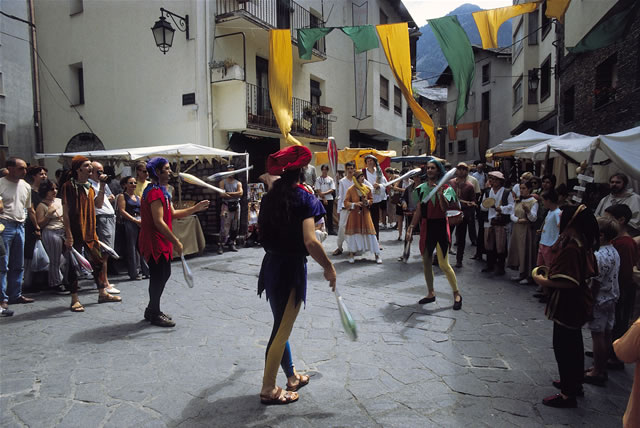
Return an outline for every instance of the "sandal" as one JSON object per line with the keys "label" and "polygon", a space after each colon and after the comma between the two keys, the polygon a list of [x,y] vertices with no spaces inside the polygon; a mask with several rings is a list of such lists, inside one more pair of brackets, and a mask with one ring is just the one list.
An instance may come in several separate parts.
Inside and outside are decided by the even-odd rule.
{"label": "sandal", "polygon": [[267,396],[260,393],[260,400],[263,405],[284,405],[292,403],[299,399],[299,395],[295,392],[284,392],[281,387],[277,387],[277,391],[276,396]]}
{"label": "sandal", "polygon": [[289,391],[294,392],[305,386],[309,383],[310,379],[311,378],[307,375],[303,375],[297,374],[298,383],[294,385],[290,385],[287,381],[287,386],[286,390]]}
{"label": "sandal", "polygon": [[84,312],[84,308],[80,302],[76,302],[70,305],[70,311],[75,312]]}
{"label": "sandal", "polygon": [[106,295],[100,295],[98,299],[98,303],[118,302],[122,300],[119,296],[112,295],[107,293]]}

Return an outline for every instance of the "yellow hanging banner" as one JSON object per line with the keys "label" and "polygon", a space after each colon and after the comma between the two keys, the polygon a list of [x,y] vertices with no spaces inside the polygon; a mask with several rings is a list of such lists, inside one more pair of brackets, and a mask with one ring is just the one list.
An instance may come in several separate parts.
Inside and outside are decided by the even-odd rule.
{"label": "yellow hanging banner", "polygon": [[413,96],[411,84],[412,73],[411,64],[408,27],[407,23],[401,23],[381,25],[376,26],[377,31],[386,56],[397,83],[404,97],[412,111],[415,117],[419,120],[430,139],[430,148],[432,154],[435,151],[436,145],[433,122],[429,115],[418,103]]}
{"label": "yellow hanging banner", "polygon": [[546,10],[545,15],[549,18],[555,18],[562,23],[565,14],[569,6],[571,0],[547,0]]}
{"label": "yellow hanging banner", "polygon": [[290,29],[280,29],[278,30],[270,30],[269,37],[270,54],[268,66],[269,94],[272,109],[277,122],[280,129],[287,142],[292,145],[303,145],[290,134],[293,121],[292,108],[292,72],[293,67],[291,34]]}
{"label": "yellow hanging banner", "polygon": [[538,6],[538,2],[532,2],[506,7],[480,11],[476,12],[472,14],[482,40],[483,49],[498,48],[497,35],[499,29],[502,24],[513,17],[536,10]]}

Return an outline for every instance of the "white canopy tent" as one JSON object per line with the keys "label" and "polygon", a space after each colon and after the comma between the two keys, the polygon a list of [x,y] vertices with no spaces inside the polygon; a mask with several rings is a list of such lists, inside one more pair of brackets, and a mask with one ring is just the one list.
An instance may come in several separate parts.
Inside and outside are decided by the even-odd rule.
{"label": "white canopy tent", "polygon": [[496,146],[488,149],[485,156],[490,157],[494,156],[499,157],[503,157],[512,156],[515,151],[529,147],[543,141],[544,141],[557,137],[554,135],[548,134],[529,129],[528,129],[520,134],[505,140]]}
{"label": "white canopy tent", "polygon": [[[248,167],[249,154],[233,152],[195,144],[179,144],[177,145],[168,145],[143,147],[124,149],[101,150],[67,153],[36,153],[35,158],[40,159],[54,158],[59,159],[71,158],[77,155],[82,155],[94,160],[107,160],[121,163],[148,159],[159,156],[163,157],[172,162],[177,162],[176,174],[180,172],[180,162],[191,161],[195,163],[182,172],[187,172],[200,161],[205,160],[211,160],[215,159],[219,161],[225,159],[230,163],[232,157],[244,157]],[[178,184],[178,199],[180,203],[182,199],[181,182],[179,179]],[[246,173],[248,178],[248,170]]]}
{"label": "white canopy tent", "polygon": [[[598,141],[598,137],[585,136],[585,135],[570,132],[560,136],[541,142],[529,147],[516,151],[514,156],[524,159],[530,159],[534,161],[540,161],[544,160],[546,156],[547,148],[550,148],[549,157],[554,158],[563,154],[579,163],[588,160],[591,150],[597,146]],[[601,162],[607,160],[608,156],[601,151],[597,151],[593,162]]]}

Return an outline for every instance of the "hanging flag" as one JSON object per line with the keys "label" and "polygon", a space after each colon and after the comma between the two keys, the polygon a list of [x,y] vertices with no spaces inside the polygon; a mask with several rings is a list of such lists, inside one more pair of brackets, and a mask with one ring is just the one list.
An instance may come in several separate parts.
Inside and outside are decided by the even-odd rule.
{"label": "hanging flag", "polygon": [[454,82],[458,90],[458,97],[454,121],[455,126],[467,110],[468,101],[470,88],[475,76],[475,63],[473,51],[468,36],[460,24],[456,16],[448,16],[440,18],[429,20],[428,21],[437,39],[452,72]]}
{"label": "hanging flag", "polygon": [[637,2],[634,7],[622,11],[606,19],[595,26],[581,39],[575,47],[566,47],[570,53],[576,54],[593,51],[613,44],[624,37],[628,29],[630,24],[634,19],[639,8]]}
{"label": "hanging flag", "polygon": [[362,25],[360,26],[349,26],[341,27],[341,29],[345,34],[351,38],[354,44],[356,54],[362,53],[369,50],[379,48],[378,38],[376,31],[373,25]]}
{"label": "hanging flag", "polygon": [[269,35],[270,56],[268,65],[269,95],[272,109],[280,130],[289,144],[294,145],[303,145],[297,140],[290,133],[293,121],[292,108],[292,75],[293,63],[292,52],[291,33],[289,29],[279,29],[277,30],[270,30]]}
{"label": "hanging flag", "polygon": [[338,161],[338,154],[337,145],[334,137],[328,137],[327,150],[328,162],[331,173],[334,178],[336,177]]}
{"label": "hanging flag", "polygon": [[500,8],[475,12],[472,14],[482,40],[483,49],[498,48],[497,35],[499,29],[502,24],[513,17],[536,10],[538,6],[537,2],[522,4]]}
{"label": "hanging flag", "polygon": [[332,31],[335,27],[318,27],[314,28],[297,29],[298,50],[300,59],[309,60],[311,59],[313,46],[319,40],[324,37]]}
{"label": "hanging flag", "polygon": [[547,0],[546,6],[546,10],[545,15],[549,18],[555,18],[559,21],[562,22],[565,14],[569,6],[571,0]]}
{"label": "hanging flag", "polygon": [[408,23],[401,23],[381,25],[376,26],[377,31],[387,59],[398,85],[404,97],[412,111],[415,117],[419,120],[430,139],[431,152],[435,152],[436,144],[433,122],[429,115],[418,103],[413,96],[411,84],[412,74],[410,52]]}

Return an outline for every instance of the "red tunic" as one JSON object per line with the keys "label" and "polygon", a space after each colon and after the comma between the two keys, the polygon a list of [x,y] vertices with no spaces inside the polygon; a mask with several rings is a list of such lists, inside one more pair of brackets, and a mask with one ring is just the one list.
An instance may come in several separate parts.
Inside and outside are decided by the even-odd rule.
{"label": "red tunic", "polygon": [[170,202],[164,195],[160,188],[152,188],[141,201],[141,225],[139,239],[139,251],[148,262],[152,257],[157,262],[160,256],[164,256],[166,260],[171,260],[173,252],[173,245],[165,236],[156,229],[151,212],[151,204],[156,200],[162,201],[164,209],[163,212],[163,220],[172,231],[172,218]]}

